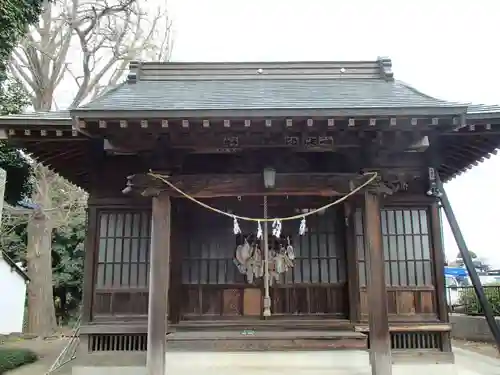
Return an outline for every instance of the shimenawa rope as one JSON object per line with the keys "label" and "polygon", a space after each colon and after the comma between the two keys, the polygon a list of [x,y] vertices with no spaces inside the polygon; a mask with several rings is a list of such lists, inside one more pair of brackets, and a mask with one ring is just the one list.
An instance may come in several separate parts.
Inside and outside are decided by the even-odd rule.
{"label": "shimenawa rope", "polygon": [[154,173],[151,171],[147,174],[152,177],[160,180],[182,196],[207,209],[228,217],[245,221],[258,222],[288,221],[301,219],[327,209],[344,201],[371,183],[377,178],[378,174],[377,172],[369,172],[364,174],[363,176],[372,175],[369,179],[340,198],[323,206],[308,212],[281,218],[277,217],[273,218],[254,218],[232,214],[211,206],[200,201],[178,188],[168,180],[168,176]]}

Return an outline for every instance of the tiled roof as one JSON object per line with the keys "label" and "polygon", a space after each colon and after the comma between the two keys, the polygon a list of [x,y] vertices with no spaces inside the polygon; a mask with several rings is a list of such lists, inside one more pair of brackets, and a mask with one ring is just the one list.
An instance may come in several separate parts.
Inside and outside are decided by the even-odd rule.
{"label": "tiled roof", "polygon": [[473,119],[482,119],[495,118],[500,116],[500,106],[498,105],[471,104],[470,103],[467,110],[468,118]]}
{"label": "tiled roof", "polygon": [[132,63],[128,81],[89,103],[78,108],[74,112],[103,111],[195,111],[282,110],[309,110],[410,109],[438,109],[465,108],[461,104],[444,101],[428,96],[401,82],[394,80],[389,59],[381,58],[376,61],[366,62],[285,62],[263,63]]}
{"label": "tiled roof", "polygon": [[28,112],[21,114],[8,115],[4,116],[0,116],[0,120],[2,121],[2,125],[41,125],[64,126],[71,126],[71,117],[69,111],[65,110],[66,111],[58,111],[36,112]]}
{"label": "tiled roof", "polygon": [[368,79],[350,80],[328,79],[320,80],[296,79],[258,80],[243,79],[237,80],[139,81],[135,84],[125,83],[102,97],[82,107],[82,109],[103,110],[163,110],[168,111],[191,110],[226,110],[265,109],[347,109],[370,108],[424,108],[437,108],[456,107],[457,104],[436,99],[422,94],[401,82]]}
{"label": "tiled roof", "polygon": [[28,112],[20,114],[9,115],[10,118],[15,119],[29,119],[36,118],[41,119],[52,120],[69,119],[70,115],[69,111],[64,110],[62,111],[46,111],[32,112]]}

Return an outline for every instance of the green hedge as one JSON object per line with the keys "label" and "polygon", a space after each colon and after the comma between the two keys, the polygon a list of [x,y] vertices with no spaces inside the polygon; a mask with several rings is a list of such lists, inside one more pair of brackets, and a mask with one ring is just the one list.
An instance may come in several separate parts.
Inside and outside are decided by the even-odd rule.
{"label": "green hedge", "polygon": [[[479,300],[475,292],[474,288],[470,287],[465,290],[461,291],[460,300],[460,304],[464,306],[466,314],[475,315],[480,315],[484,314],[483,310],[479,302]],[[495,316],[500,316],[500,285],[486,285],[488,286],[483,286],[485,293],[487,299],[492,307]]]}
{"label": "green hedge", "polygon": [[38,358],[36,354],[28,349],[16,348],[0,348],[0,374],[4,374],[9,370],[11,370],[26,364],[35,362]]}

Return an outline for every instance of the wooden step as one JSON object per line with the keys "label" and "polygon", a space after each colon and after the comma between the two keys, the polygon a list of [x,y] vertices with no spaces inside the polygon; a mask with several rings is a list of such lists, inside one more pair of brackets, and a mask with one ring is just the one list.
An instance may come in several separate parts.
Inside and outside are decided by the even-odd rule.
{"label": "wooden step", "polygon": [[191,350],[196,351],[233,351],[308,350],[349,349],[363,350],[367,348],[367,336],[361,333],[350,331],[278,331],[248,330],[239,332],[235,331],[209,331],[187,332],[174,332],[167,335],[167,346],[169,351]]}
{"label": "wooden step", "polygon": [[333,330],[342,331],[354,331],[354,324],[348,320],[340,319],[330,319],[326,320],[314,319],[281,319],[259,320],[254,319],[242,320],[223,320],[201,321],[182,321],[175,325],[169,326],[169,329],[176,332],[185,331],[240,331],[247,330],[282,331],[289,330],[310,331],[308,330],[319,331]]}

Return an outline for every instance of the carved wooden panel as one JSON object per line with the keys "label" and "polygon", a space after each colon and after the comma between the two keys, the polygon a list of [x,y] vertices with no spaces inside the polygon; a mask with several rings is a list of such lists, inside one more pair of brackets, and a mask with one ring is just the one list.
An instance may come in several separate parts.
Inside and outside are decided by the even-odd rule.
{"label": "carved wooden panel", "polygon": [[234,315],[238,316],[243,314],[243,304],[241,300],[242,298],[242,289],[224,289],[223,292],[223,302],[222,315],[229,316]]}
{"label": "carved wooden panel", "polygon": [[201,313],[204,315],[223,315],[220,313],[223,313],[222,308],[223,294],[223,290],[219,288],[215,289],[216,288],[200,288],[200,292],[202,293],[201,300]]}
{"label": "carved wooden panel", "polygon": [[94,316],[112,315],[146,315],[148,311],[148,293],[147,289],[129,290],[96,290],[95,294],[93,310]]}
{"label": "carved wooden panel", "polygon": [[[388,310],[390,315],[389,319],[401,321],[413,321],[417,320],[430,321],[438,321],[437,308],[435,301],[435,291],[433,287],[409,288],[390,287],[388,291]],[[368,318],[369,309],[366,288],[362,288],[360,292],[360,309],[362,321]]]}
{"label": "carved wooden panel", "polygon": [[181,311],[181,317],[185,318],[207,316],[205,317],[224,316],[239,316],[243,315],[243,289],[233,286],[201,285],[182,285],[180,295],[185,296],[182,300],[180,305]]}
{"label": "carved wooden panel", "polygon": [[347,284],[342,282],[342,284],[320,285],[299,285],[291,287],[273,287],[271,291],[273,314],[289,315],[329,315],[341,318],[347,318],[348,312],[348,307]]}

